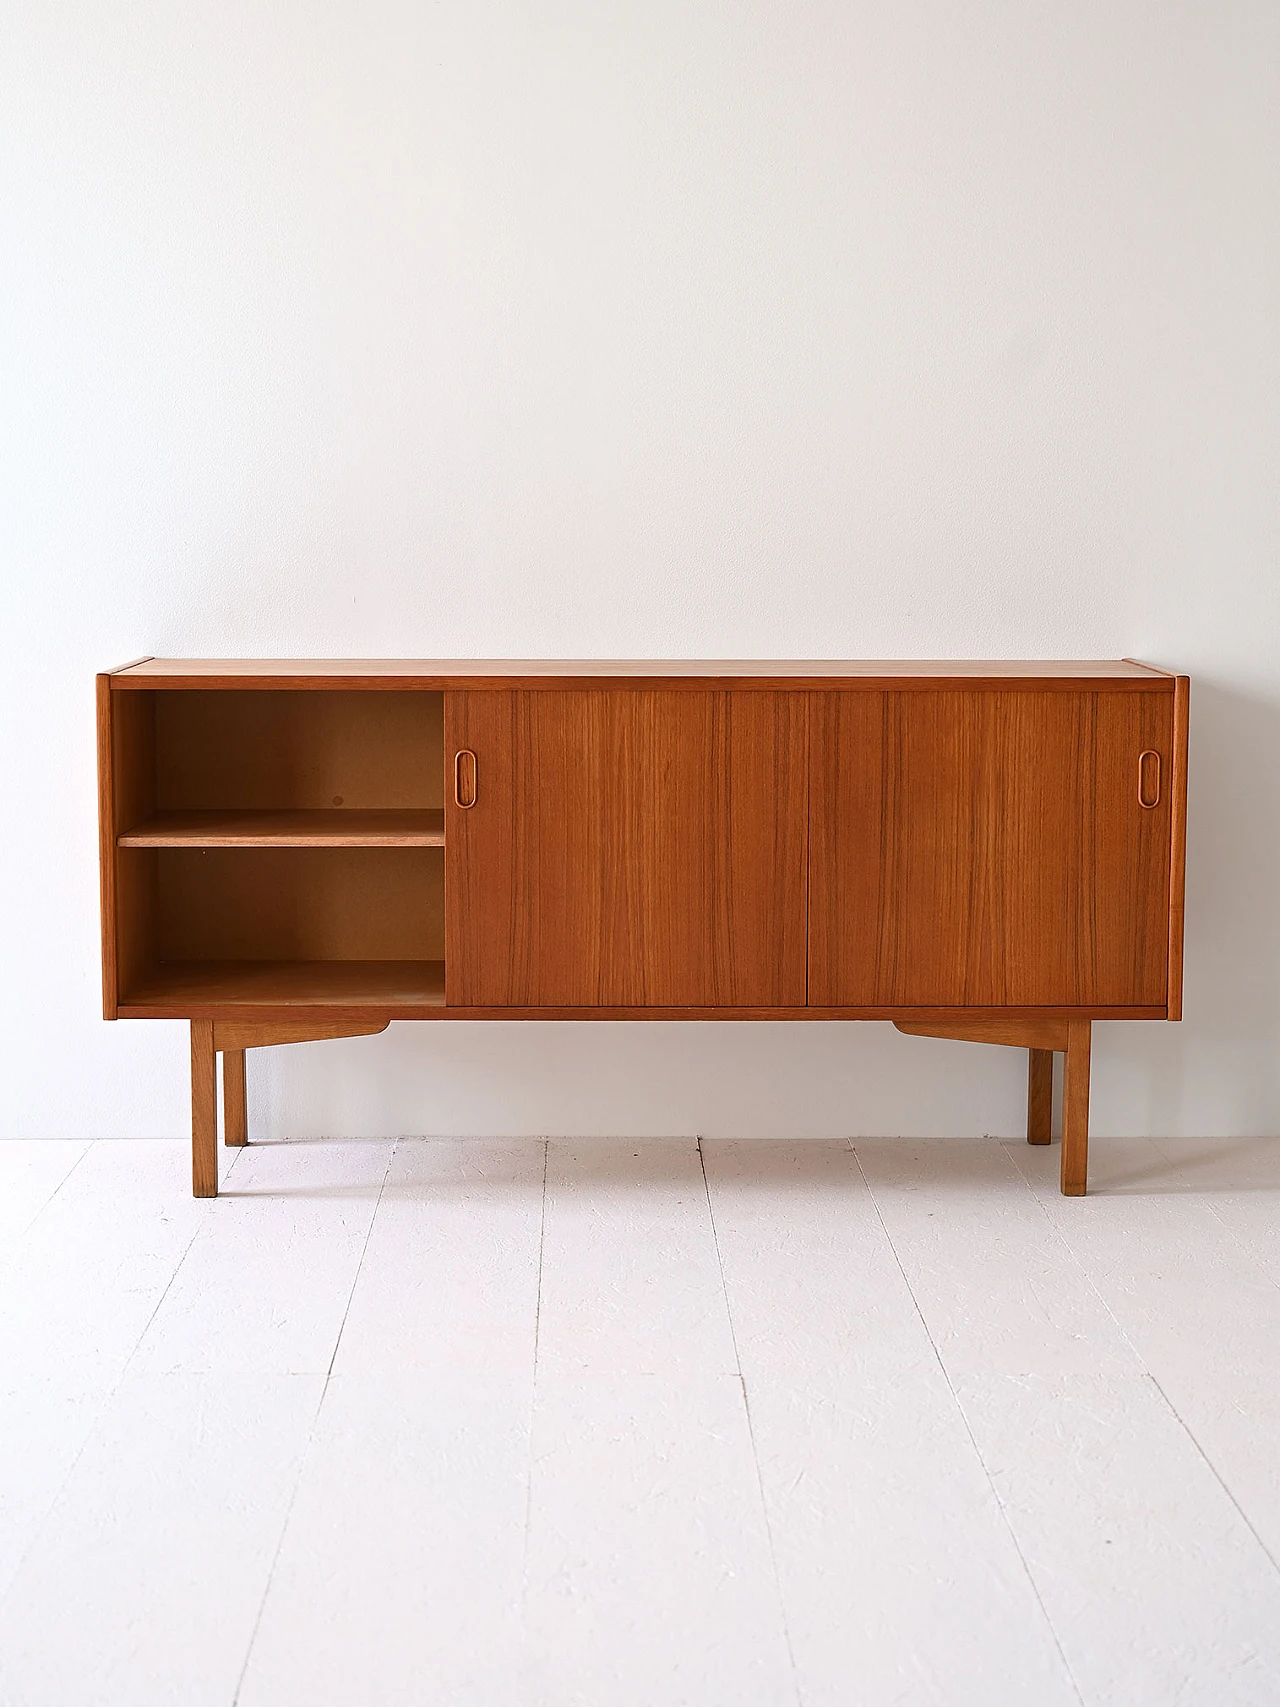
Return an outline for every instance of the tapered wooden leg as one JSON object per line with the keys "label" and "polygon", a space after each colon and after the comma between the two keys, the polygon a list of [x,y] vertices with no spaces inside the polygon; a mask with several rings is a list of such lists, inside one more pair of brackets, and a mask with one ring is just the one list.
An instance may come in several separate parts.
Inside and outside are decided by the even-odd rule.
{"label": "tapered wooden leg", "polygon": [[224,1141],[227,1146],[242,1146],[248,1143],[247,1126],[246,1052],[242,1049],[229,1049],[223,1052],[223,1095]]}
{"label": "tapered wooden leg", "polygon": [[1069,1021],[1064,1076],[1062,1153],[1061,1158],[1061,1191],[1063,1195],[1080,1196],[1086,1195],[1088,1159],[1090,1076],[1091,1021]]}
{"label": "tapered wooden leg", "polygon": [[1029,1050],[1028,1102],[1027,1113],[1027,1141],[1032,1144],[1047,1145],[1051,1140],[1053,1071],[1053,1051],[1033,1048]]}
{"label": "tapered wooden leg", "polygon": [[209,1020],[192,1020],[191,1025],[192,1144],[193,1196],[198,1197],[216,1197],[218,1189],[217,1116],[217,1080],[213,1022]]}

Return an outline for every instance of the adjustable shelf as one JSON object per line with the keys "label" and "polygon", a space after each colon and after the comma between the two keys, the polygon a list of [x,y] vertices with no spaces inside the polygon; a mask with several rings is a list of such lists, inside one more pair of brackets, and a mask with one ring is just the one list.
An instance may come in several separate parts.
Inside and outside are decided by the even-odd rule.
{"label": "adjustable shelf", "polygon": [[119,848],[373,848],[380,847],[441,848],[444,844],[444,814],[440,808],[358,809],[296,809],[290,810],[187,810],[158,812],[118,837]]}

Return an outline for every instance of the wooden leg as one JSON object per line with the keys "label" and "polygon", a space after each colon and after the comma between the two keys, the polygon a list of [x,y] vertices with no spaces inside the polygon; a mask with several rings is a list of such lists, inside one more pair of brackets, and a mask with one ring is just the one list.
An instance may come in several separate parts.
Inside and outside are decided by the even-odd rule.
{"label": "wooden leg", "polygon": [[1032,1048],[1029,1052],[1028,1100],[1027,1119],[1027,1140],[1029,1144],[1048,1145],[1051,1140],[1053,1072],[1053,1051]]}
{"label": "wooden leg", "polygon": [[229,1146],[243,1146],[248,1143],[247,1126],[246,1052],[242,1049],[230,1049],[223,1052],[223,1091],[224,1143]]}
{"label": "wooden leg", "polygon": [[1063,1124],[1061,1163],[1061,1191],[1064,1196],[1084,1196],[1087,1188],[1090,1077],[1091,1022],[1071,1020],[1069,1024],[1064,1073]]}
{"label": "wooden leg", "polygon": [[216,1197],[218,1190],[217,1116],[217,1080],[213,1022],[209,1020],[192,1020],[191,1025],[192,1144],[193,1196],[198,1197]]}

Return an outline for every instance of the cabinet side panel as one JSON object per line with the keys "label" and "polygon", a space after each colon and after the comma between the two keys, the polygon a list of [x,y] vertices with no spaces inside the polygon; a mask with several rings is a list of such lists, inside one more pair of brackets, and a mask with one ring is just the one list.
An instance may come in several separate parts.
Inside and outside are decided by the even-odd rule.
{"label": "cabinet side panel", "polygon": [[115,690],[111,707],[115,830],[119,834],[134,827],[154,812],[156,803],[155,778],[155,693],[122,694]]}
{"label": "cabinet side panel", "polygon": [[1178,676],[1175,683],[1173,720],[1171,796],[1171,845],[1169,903],[1168,973],[1168,1017],[1170,1021],[1182,1019],[1185,891],[1187,784],[1190,680],[1187,676]]}
{"label": "cabinet side panel", "polygon": [[109,675],[99,674],[96,678],[96,710],[101,940],[103,1018],[111,1021],[117,1017],[118,987],[116,944],[116,839],[112,742],[112,700]]}
{"label": "cabinet side panel", "polygon": [[117,905],[117,974],[120,1002],[129,1002],[133,990],[146,978],[158,958],[157,927],[158,854],[154,849],[118,849],[116,853]]}
{"label": "cabinet side panel", "polygon": [[118,849],[117,835],[145,819],[154,808],[154,693],[144,692],[122,695],[112,691],[110,676],[98,677],[99,850],[102,899],[104,1017],[115,1018],[119,1001],[154,957],[155,865],[151,856]]}
{"label": "cabinet side panel", "polygon": [[[139,824],[155,811],[155,693],[112,693],[114,826],[116,835]],[[156,858],[154,852],[115,848],[117,979],[122,999],[156,959]]]}

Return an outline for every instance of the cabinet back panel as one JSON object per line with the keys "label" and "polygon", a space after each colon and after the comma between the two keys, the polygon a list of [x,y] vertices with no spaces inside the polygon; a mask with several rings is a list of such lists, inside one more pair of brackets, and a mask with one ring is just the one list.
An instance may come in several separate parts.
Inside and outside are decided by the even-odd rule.
{"label": "cabinet back panel", "polygon": [[156,805],[159,810],[360,808],[441,808],[443,795],[441,728],[443,695],[433,692],[174,690],[156,694]]}
{"label": "cabinet back panel", "polygon": [[[822,1005],[946,1006],[1162,1004],[1167,994],[1172,776],[1172,696],[1157,692],[972,692],[815,695],[812,710],[810,1003]],[[1138,802],[1138,757],[1149,749],[1160,754],[1163,789],[1155,808]]]}
{"label": "cabinet back panel", "polygon": [[443,851],[438,849],[272,849],[163,849],[152,852],[158,868],[157,951],[160,960],[336,960],[340,961],[437,960],[443,956]]}

